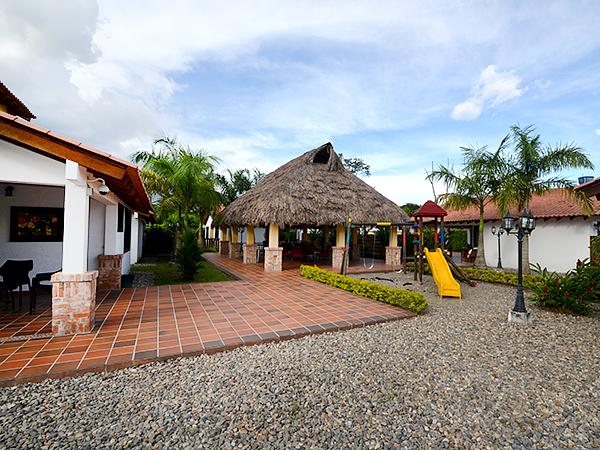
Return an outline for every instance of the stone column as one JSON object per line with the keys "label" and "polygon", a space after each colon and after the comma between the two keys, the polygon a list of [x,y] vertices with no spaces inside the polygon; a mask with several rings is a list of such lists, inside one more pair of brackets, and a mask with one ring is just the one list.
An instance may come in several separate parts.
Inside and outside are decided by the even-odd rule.
{"label": "stone column", "polygon": [[345,245],[345,228],[343,224],[337,224],[336,227],[336,246],[332,248],[332,268],[337,271],[341,271],[343,260],[343,256]]}
{"label": "stone column", "polygon": [[385,249],[385,265],[400,266],[401,264],[401,247],[398,247],[397,242],[397,226],[391,226],[390,229],[389,241],[388,245]]}
{"label": "stone column", "polygon": [[255,244],[254,229],[254,225],[247,225],[247,238],[246,242],[243,247],[243,254],[242,258],[244,264],[255,264],[257,261],[257,247]]}
{"label": "stone column", "polygon": [[97,271],[74,274],[57,273],[51,276],[52,286],[52,333],[57,336],[62,336],[80,333],[90,333],[94,326],[95,316],[96,284],[98,273]]}
{"label": "stone column", "polygon": [[97,279],[98,288],[102,290],[111,289],[121,289],[122,259],[123,255],[118,255],[99,255],[98,258],[98,281]]}
{"label": "stone column", "polygon": [[241,252],[239,240],[238,235],[238,231],[237,227],[231,227],[231,241],[229,247],[229,257],[237,259],[241,257]]}
{"label": "stone column", "polygon": [[269,226],[269,246],[265,250],[265,255],[264,268],[265,272],[282,272],[282,256],[283,248],[279,246],[279,228],[277,224],[270,223]]}

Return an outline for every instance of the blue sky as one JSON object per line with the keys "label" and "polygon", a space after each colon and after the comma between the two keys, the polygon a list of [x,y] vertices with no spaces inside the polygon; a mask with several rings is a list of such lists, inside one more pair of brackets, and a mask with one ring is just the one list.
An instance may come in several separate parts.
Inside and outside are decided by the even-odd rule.
{"label": "blue sky", "polygon": [[3,81],[39,116],[35,122],[122,156],[151,145],[152,139],[165,133],[222,158],[222,168],[256,167],[265,173],[307,150],[329,141],[346,156],[361,157],[372,166],[372,176],[365,180],[398,203],[421,202],[432,196],[430,185],[424,180],[425,170],[438,163],[460,164],[460,145],[497,145],[513,123],[534,124],[546,142],[573,141],[583,148],[600,168],[600,3],[592,1],[543,2],[475,1],[371,2],[257,1],[253,2],[145,1],[63,1],[57,5],[46,2],[9,0],[0,6],[0,71]]}

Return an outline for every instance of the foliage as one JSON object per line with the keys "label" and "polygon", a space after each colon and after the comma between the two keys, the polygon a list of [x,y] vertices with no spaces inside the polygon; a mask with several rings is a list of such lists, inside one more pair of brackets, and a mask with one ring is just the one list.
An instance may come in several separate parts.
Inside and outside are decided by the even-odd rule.
{"label": "foliage", "polygon": [[300,273],[303,277],[333,286],[350,292],[354,294],[369,298],[396,306],[408,309],[418,314],[428,308],[428,302],[422,293],[384,286],[364,280],[357,279],[350,277],[326,271],[315,266],[302,265],[300,268]]}
{"label": "foliage", "polygon": [[575,183],[567,178],[556,176],[554,174],[563,170],[580,168],[593,169],[593,164],[580,148],[571,143],[552,146],[543,144],[540,135],[535,133],[535,128],[531,125],[522,128],[517,124],[511,127],[514,149],[509,156],[504,159],[507,166],[507,180],[502,185],[497,197],[497,202],[502,214],[506,212],[509,206],[515,206],[519,210],[528,209],[529,203],[533,195],[540,195],[555,187],[565,189],[568,195],[588,214],[592,212],[592,202],[583,192],[574,190]]}
{"label": "foliage", "polygon": [[447,229],[445,232],[447,236],[449,250],[456,252],[461,252],[467,244],[468,240],[468,233],[466,229],[456,228],[451,229]]}
{"label": "foliage", "polygon": [[531,300],[543,306],[551,307],[570,311],[581,314],[589,313],[589,304],[593,302],[600,302],[600,267],[593,265],[587,260],[577,262],[577,267],[564,275],[560,275],[546,271],[542,276],[542,282],[533,288],[534,294],[531,298]]}
{"label": "foliage", "polygon": [[222,196],[222,202],[225,206],[232,202],[242,194],[250,189],[259,181],[264,177],[264,173],[255,168],[252,172],[247,169],[241,169],[233,171],[229,170],[226,171],[227,176],[219,174],[216,175],[217,182]]}
{"label": "foliage", "polygon": [[420,208],[420,205],[413,203],[408,202],[400,207],[406,212],[406,214],[410,217],[412,217],[415,212]]}
{"label": "foliage", "polygon": [[178,268],[184,281],[192,281],[198,270],[198,263],[200,262],[202,253],[195,233],[190,230],[184,230],[180,247],[176,250],[175,259]]}
{"label": "foliage", "polygon": [[595,265],[600,265],[600,236],[592,236],[590,242],[590,247],[591,263]]}
{"label": "foliage", "polygon": [[479,239],[476,265],[485,267],[484,242],[484,208],[493,201],[506,176],[506,172],[502,152],[508,142],[508,136],[503,139],[495,152],[488,151],[486,147],[477,148],[461,147],[464,163],[461,171],[456,172],[450,167],[440,166],[426,176],[431,181],[441,181],[453,192],[440,195],[439,198],[446,207],[459,210],[463,210],[471,206],[475,206],[479,213]]}
{"label": "foliage", "polygon": [[149,255],[172,254],[173,250],[174,238],[173,232],[169,227],[164,224],[147,224],[145,228],[143,249],[144,255]]}
{"label": "foliage", "polygon": [[370,165],[366,164],[361,158],[344,158],[343,154],[339,152],[339,158],[340,158],[345,169],[354,174],[359,175],[370,176]]}
{"label": "foliage", "polygon": [[[167,261],[163,261],[156,264],[135,264],[131,266],[131,271],[135,273],[138,272],[150,272],[154,274],[154,285],[170,285],[185,282],[182,278],[177,266]],[[217,282],[230,280],[230,277],[206,261],[201,261],[198,265],[198,271],[192,280],[195,282]]]}
{"label": "foliage", "polygon": [[220,197],[215,188],[214,165],[218,162],[217,158],[206,154],[201,151],[194,151],[189,148],[178,143],[175,138],[163,137],[155,141],[153,148],[149,151],[138,151],[133,156],[133,162],[142,165],[141,176],[155,206],[157,221],[165,223],[174,217],[184,230],[188,229],[196,222],[203,223],[204,219],[215,210],[220,203]]}

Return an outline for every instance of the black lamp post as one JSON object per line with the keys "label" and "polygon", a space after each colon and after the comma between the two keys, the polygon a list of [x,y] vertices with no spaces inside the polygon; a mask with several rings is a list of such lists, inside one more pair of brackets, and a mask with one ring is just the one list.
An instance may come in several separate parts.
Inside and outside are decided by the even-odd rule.
{"label": "black lamp post", "polygon": [[527,324],[531,322],[531,314],[527,311],[525,306],[522,279],[522,244],[524,236],[530,234],[535,228],[535,220],[531,212],[527,210],[523,210],[515,225],[515,220],[509,212],[504,218],[502,227],[507,234],[511,234],[511,230],[515,228],[514,234],[516,234],[518,243],[518,281],[516,299],[513,309],[509,312],[508,321],[516,323]]}
{"label": "black lamp post", "polygon": [[498,229],[497,230],[495,226],[492,226],[491,231],[493,235],[497,236],[498,244],[498,260],[497,267],[498,269],[502,269],[501,253],[500,242],[500,236],[505,233],[503,232],[505,231],[502,227]]}

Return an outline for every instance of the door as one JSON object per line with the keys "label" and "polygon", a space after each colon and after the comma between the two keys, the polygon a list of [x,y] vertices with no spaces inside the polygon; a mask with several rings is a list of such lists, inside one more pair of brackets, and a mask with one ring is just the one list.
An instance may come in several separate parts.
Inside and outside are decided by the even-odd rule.
{"label": "door", "polygon": [[105,223],[106,207],[102,203],[90,198],[88,237],[88,256],[87,271],[98,270],[98,264],[97,257],[104,254],[104,242],[105,238],[104,234],[105,228]]}

